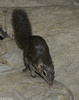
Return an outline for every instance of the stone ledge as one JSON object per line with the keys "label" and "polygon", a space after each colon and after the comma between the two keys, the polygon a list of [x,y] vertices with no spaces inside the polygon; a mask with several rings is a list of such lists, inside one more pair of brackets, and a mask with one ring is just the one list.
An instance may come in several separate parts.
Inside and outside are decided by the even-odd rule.
{"label": "stone ledge", "polygon": [[[0,55],[1,53],[0,60],[0,70],[1,68],[0,73],[0,97],[11,98],[13,98],[13,100],[38,100],[36,99],[41,100],[74,100],[72,92],[65,86],[59,82],[55,81],[54,82],[53,86],[51,87],[49,87],[47,83],[39,76],[37,74],[36,78],[32,78],[29,71],[26,72],[28,73],[23,73],[22,71],[24,64],[23,66],[22,54],[21,56],[22,51],[17,47],[14,40],[8,38],[6,39],[5,39],[1,41],[0,42],[0,43],[2,50],[0,50]],[[2,54],[3,50],[4,48],[5,50],[4,54]]]}
{"label": "stone ledge", "polygon": [[0,3],[0,7],[30,7],[41,6],[54,5],[74,5],[74,4],[73,0],[5,0],[7,1],[1,0]]}
{"label": "stone ledge", "polygon": [[[55,34],[56,31],[56,34],[58,29],[60,29],[61,27],[59,27],[60,25],[59,24],[61,24],[61,26],[63,27],[63,24],[65,25],[64,21],[69,18],[68,16],[70,16],[71,17],[72,16],[73,19],[76,20],[74,19],[74,16],[76,17],[76,19],[78,18],[75,15],[74,16],[72,16],[75,13],[77,14],[78,17],[78,11],[79,11],[79,7],[76,6],[46,6],[46,7],[7,7],[7,8],[3,8],[2,6],[0,9],[2,10],[0,11],[0,16],[2,17],[0,19],[1,20],[0,23],[3,29],[4,29],[5,31],[7,31],[8,34],[10,35],[11,38],[13,35],[14,32],[13,33],[12,22],[11,22],[12,11],[13,11],[13,9],[20,8],[26,10],[28,16],[31,23],[31,26],[32,26],[32,32],[33,32],[33,34],[37,34],[37,35],[40,35],[44,37],[46,37],[52,33],[52,34]],[[71,21],[71,23],[75,23],[75,24],[78,24],[73,21]],[[56,29],[56,26],[58,27],[58,29],[57,30],[55,30]],[[65,31],[66,33],[67,27]],[[59,24],[56,24],[56,23],[59,23]],[[72,29],[72,32],[74,27]],[[54,20],[54,18],[56,19]],[[55,24],[57,25],[55,26]],[[63,23],[62,20],[63,20]],[[63,17],[61,18],[61,17]],[[62,22],[62,23],[61,23]],[[54,32],[53,32],[54,31]],[[49,34],[48,34],[49,33]]]}

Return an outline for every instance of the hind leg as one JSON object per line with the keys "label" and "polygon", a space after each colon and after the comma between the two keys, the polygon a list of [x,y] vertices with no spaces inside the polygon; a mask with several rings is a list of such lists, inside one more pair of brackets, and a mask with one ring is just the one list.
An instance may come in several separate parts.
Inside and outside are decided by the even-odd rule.
{"label": "hind leg", "polygon": [[29,67],[27,58],[24,58],[24,62],[25,68],[21,71],[26,72],[28,68]]}
{"label": "hind leg", "polygon": [[27,70],[27,68],[25,68],[21,71],[26,72]]}

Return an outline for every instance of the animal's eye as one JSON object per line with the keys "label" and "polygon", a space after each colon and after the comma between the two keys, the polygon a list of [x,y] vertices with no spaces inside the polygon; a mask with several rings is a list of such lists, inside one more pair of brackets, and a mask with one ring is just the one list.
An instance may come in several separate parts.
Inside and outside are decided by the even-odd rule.
{"label": "animal's eye", "polygon": [[44,70],[42,73],[45,77],[47,74],[48,73]]}

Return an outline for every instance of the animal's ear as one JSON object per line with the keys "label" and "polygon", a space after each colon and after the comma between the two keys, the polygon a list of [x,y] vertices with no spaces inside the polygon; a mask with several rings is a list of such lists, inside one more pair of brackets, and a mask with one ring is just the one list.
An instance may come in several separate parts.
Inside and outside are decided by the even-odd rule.
{"label": "animal's ear", "polygon": [[41,70],[39,71],[43,70],[43,65],[41,64],[38,65],[38,70]]}

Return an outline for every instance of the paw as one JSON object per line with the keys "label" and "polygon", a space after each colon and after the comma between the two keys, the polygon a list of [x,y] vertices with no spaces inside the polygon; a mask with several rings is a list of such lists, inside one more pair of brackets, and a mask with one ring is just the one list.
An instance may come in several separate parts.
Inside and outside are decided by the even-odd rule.
{"label": "paw", "polygon": [[27,71],[27,68],[26,68],[21,71],[25,72]]}
{"label": "paw", "polygon": [[31,70],[31,75],[34,79],[36,76],[36,74],[34,70]]}

